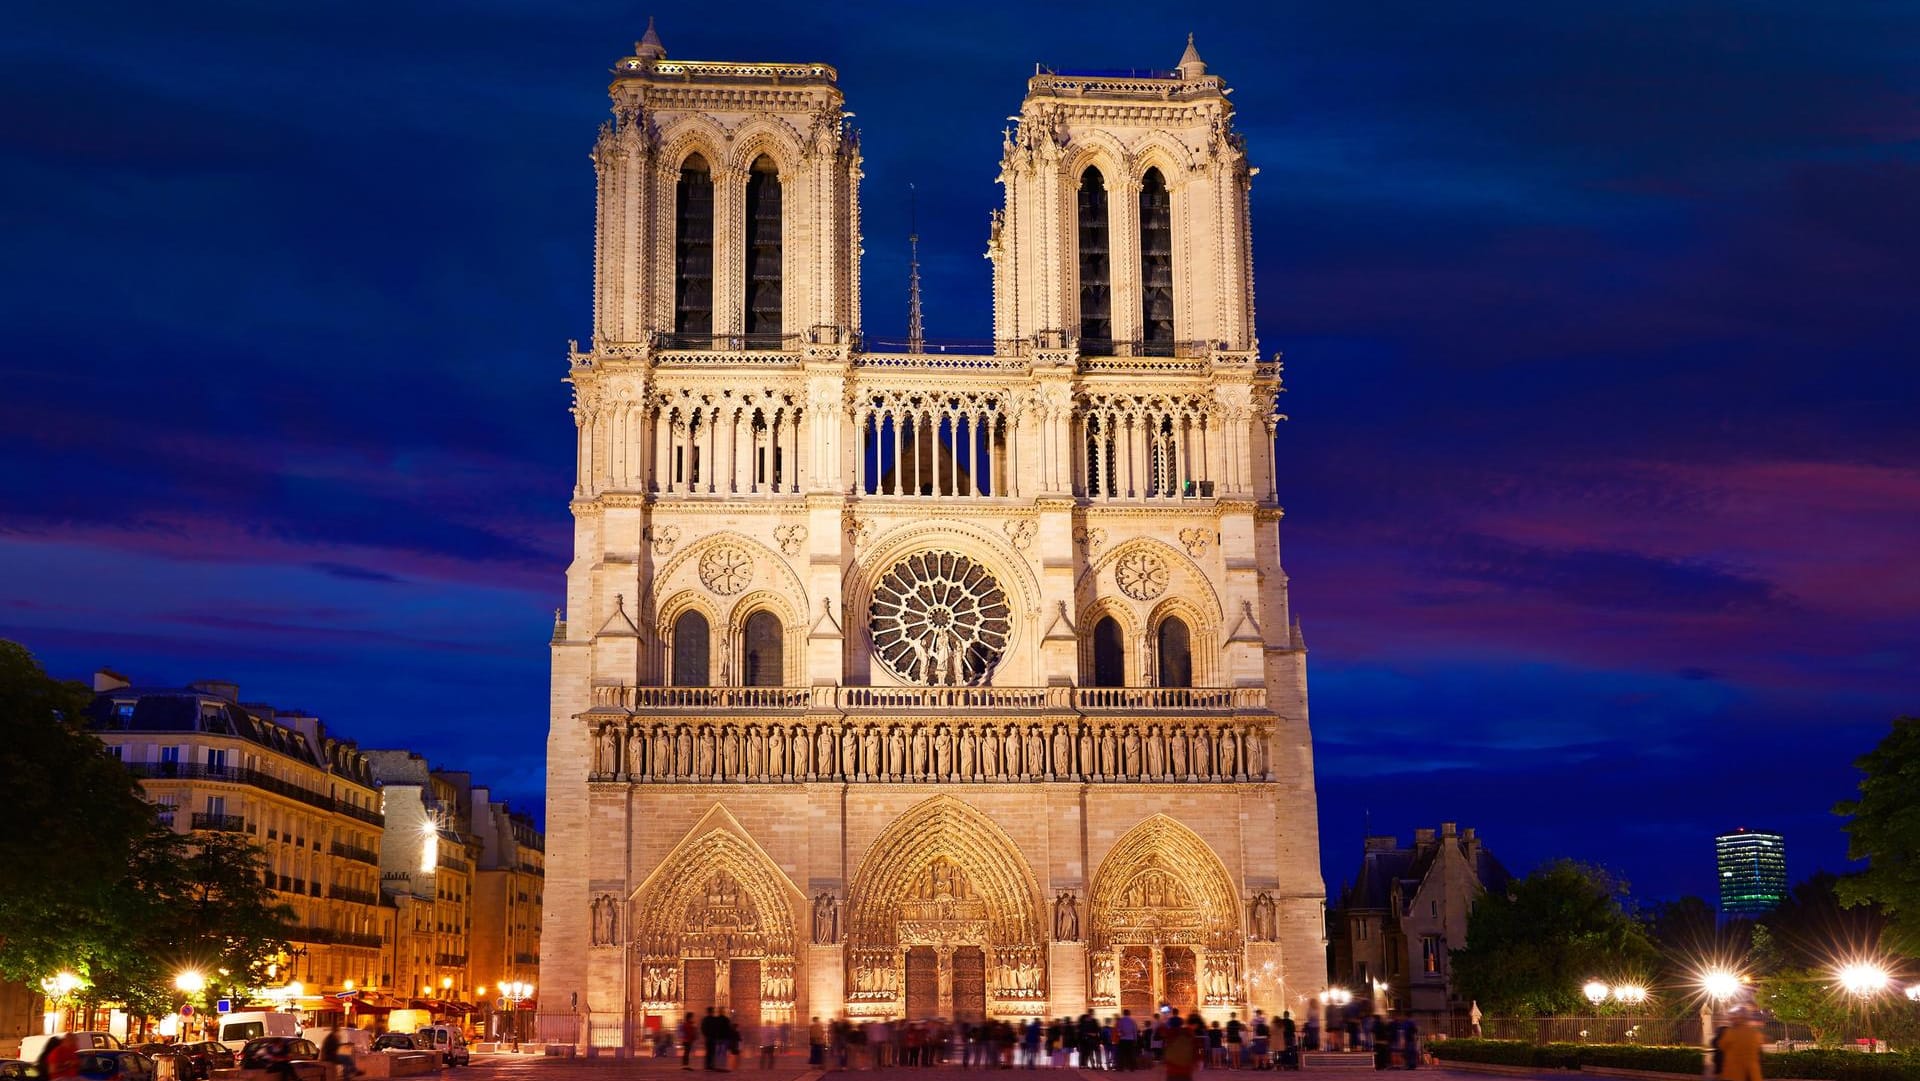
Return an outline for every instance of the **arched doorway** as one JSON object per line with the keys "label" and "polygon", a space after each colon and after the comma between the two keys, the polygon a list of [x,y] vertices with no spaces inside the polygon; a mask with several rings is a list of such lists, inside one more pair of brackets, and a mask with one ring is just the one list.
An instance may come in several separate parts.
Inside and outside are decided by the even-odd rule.
{"label": "arched doorway", "polygon": [[1187,624],[1177,616],[1167,616],[1159,625],[1157,632],[1158,685],[1162,687],[1186,688],[1193,686],[1192,671],[1191,638]]}
{"label": "arched doorway", "polygon": [[1105,856],[1094,879],[1090,896],[1092,925],[1089,937],[1089,1005],[1097,1010],[1125,1008],[1146,1017],[1163,1001],[1184,1014],[1199,1009],[1246,1009],[1244,978],[1245,946],[1236,888],[1220,859],[1199,835],[1166,815],[1154,815],[1127,832]]}
{"label": "arched doorway", "polygon": [[1110,616],[1104,616],[1094,625],[1092,641],[1093,666],[1091,685],[1097,687],[1120,687],[1125,685],[1125,655],[1124,634],[1117,620]]}
{"label": "arched doorway", "polygon": [[1032,1016],[1044,1012],[1046,1000],[1046,954],[1036,886],[1026,862],[1008,836],[985,815],[953,797],[940,796],[909,810],[881,833],[869,849],[849,890],[846,988],[849,1017],[946,1017],[959,1021]]}
{"label": "arched doorway", "polygon": [[682,843],[633,896],[630,920],[634,930],[633,999],[637,1011],[673,1020],[687,1011],[703,1016],[707,1007],[723,1008],[746,1033],[761,1023],[790,1023],[796,1019],[796,997],[800,974],[797,963],[794,909],[798,894],[784,876],[755,845],[727,829],[716,829]]}

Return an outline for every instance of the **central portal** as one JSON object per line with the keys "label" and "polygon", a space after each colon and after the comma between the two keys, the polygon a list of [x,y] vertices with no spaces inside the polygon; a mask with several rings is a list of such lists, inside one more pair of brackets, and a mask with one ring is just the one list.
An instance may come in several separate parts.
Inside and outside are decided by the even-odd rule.
{"label": "central portal", "polygon": [[1034,884],[1019,850],[992,821],[954,798],[940,795],[900,816],[871,846],[850,889],[847,950],[848,1015],[869,1018],[941,1018],[974,1021],[1032,1015],[1045,999],[1045,951]]}

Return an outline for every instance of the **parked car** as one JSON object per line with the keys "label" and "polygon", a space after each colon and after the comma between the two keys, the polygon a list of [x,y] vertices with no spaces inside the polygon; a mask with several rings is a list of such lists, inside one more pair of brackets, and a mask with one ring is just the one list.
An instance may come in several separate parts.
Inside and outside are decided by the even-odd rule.
{"label": "parked car", "polygon": [[317,1061],[319,1057],[318,1049],[311,1041],[296,1037],[270,1036],[247,1041],[238,1056],[241,1069],[263,1069],[271,1065],[278,1053],[279,1048],[284,1044],[285,1056],[289,1061]]}
{"label": "parked car", "polygon": [[373,1043],[373,1051],[412,1051],[417,1049],[414,1036],[406,1033],[385,1033],[376,1037]]}
{"label": "parked car", "polygon": [[0,1059],[0,1081],[25,1081],[33,1065],[23,1060],[15,1059]]}
{"label": "parked car", "polygon": [[226,1069],[235,1067],[237,1059],[233,1050],[224,1043],[213,1040],[207,1040],[189,1045],[206,1056],[212,1069]]}
{"label": "parked car", "polygon": [[296,1037],[300,1035],[298,1020],[291,1014],[279,1011],[237,1011],[220,1016],[218,1039],[233,1047],[247,1041],[263,1037]]}
{"label": "parked car", "polygon": [[[64,1034],[74,1041],[74,1050],[79,1051],[94,1049],[120,1049],[124,1046],[120,1039],[106,1031],[78,1031]],[[38,1061],[46,1045],[53,1037],[48,1035],[29,1035],[22,1039],[20,1059],[31,1063]]]}
{"label": "parked car", "polygon": [[154,1081],[156,1074],[155,1064],[151,1058],[137,1051],[120,1049],[94,1049],[80,1052],[78,1056],[79,1076],[90,1081]]}
{"label": "parked car", "polygon": [[161,1073],[168,1073],[180,1081],[202,1081],[211,1077],[211,1067],[206,1057],[195,1052],[192,1045],[173,1043],[146,1043],[133,1048],[152,1060]]}
{"label": "parked car", "polygon": [[423,1050],[433,1050],[441,1053],[444,1064],[449,1067],[470,1064],[470,1054],[462,1030],[454,1026],[440,1025],[422,1027],[416,1034],[416,1048]]}

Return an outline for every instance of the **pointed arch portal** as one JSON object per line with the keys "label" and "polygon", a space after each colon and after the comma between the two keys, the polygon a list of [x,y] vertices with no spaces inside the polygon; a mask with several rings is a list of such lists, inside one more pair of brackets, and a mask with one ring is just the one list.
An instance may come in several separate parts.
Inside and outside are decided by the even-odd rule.
{"label": "pointed arch portal", "polygon": [[1192,830],[1164,814],[1150,817],[1127,832],[1103,858],[1089,894],[1092,923],[1088,946],[1089,1005],[1097,1009],[1125,1007],[1147,1015],[1162,1001],[1185,1013],[1204,1007],[1245,1007],[1243,925],[1233,879],[1214,850]]}
{"label": "pointed arch portal", "polygon": [[1035,881],[1026,862],[1010,838],[986,815],[951,797],[941,795],[903,814],[872,843],[849,890],[846,996],[850,1017],[946,1017],[958,1020],[1031,1016],[1045,1011],[1047,957]]}
{"label": "pointed arch portal", "polygon": [[634,929],[634,985],[643,1009],[676,1018],[685,1010],[702,1016],[708,1006],[721,1007],[748,1033],[761,1022],[791,1023],[794,1019],[798,976],[794,908],[797,892],[764,852],[748,840],[722,827],[683,841],[632,897],[630,924]]}

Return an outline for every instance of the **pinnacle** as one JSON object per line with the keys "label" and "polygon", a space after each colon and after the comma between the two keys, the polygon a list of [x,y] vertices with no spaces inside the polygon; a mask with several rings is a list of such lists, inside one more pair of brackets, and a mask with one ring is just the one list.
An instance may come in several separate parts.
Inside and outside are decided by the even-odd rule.
{"label": "pinnacle", "polygon": [[641,40],[636,44],[635,55],[646,59],[664,59],[668,55],[655,27],[654,17],[650,15],[646,30]]}
{"label": "pinnacle", "polygon": [[1194,36],[1190,31],[1187,40],[1186,48],[1178,65],[1178,69],[1183,78],[1196,78],[1206,73],[1206,66],[1199,54],[1195,45]]}

